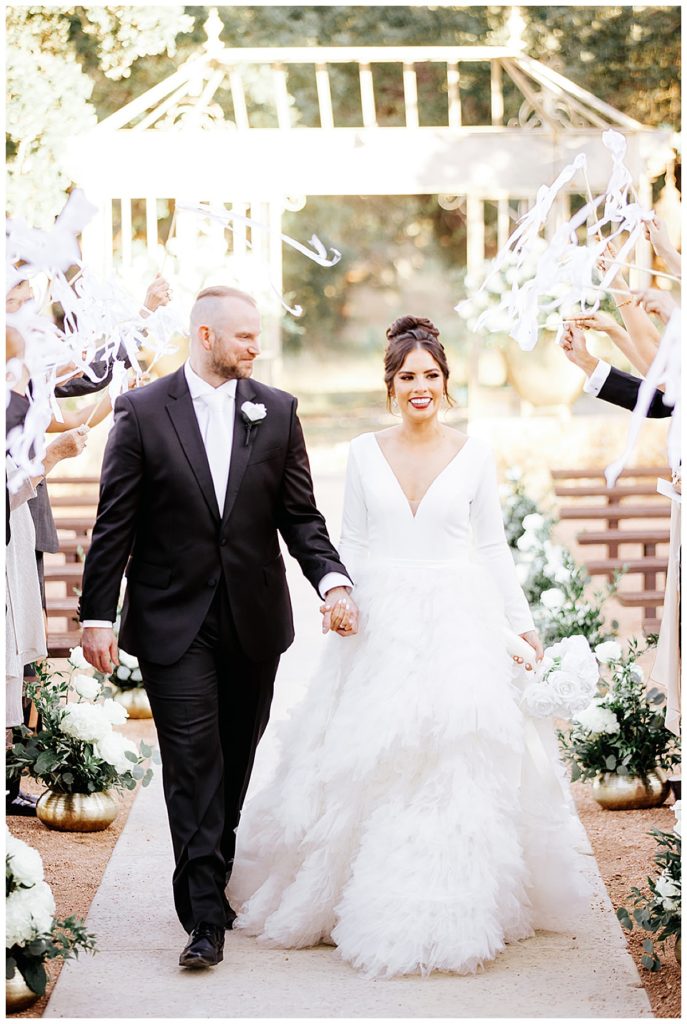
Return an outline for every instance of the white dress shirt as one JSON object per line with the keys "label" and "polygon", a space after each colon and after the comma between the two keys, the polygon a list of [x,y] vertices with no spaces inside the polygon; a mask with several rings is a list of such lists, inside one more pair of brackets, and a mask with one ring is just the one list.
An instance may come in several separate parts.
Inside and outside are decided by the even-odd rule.
{"label": "white dress shirt", "polygon": [[[223,509],[230,467],[234,425],[237,379],[229,380],[215,388],[198,375],[187,360],[184,366],[184,371],[210,468],[220,513]],[[352,581],[341,573],[329,573],[320,581],[318,589],[323,600],[328,591],[336,587],[353,587]],[[84,620],[81,626],[112,628],[112,622],[101,620]],[[224,395],[224,402],[219,395]]]}
{"label": "white dress shirt", "polygon": [[599,393],[606,381],[610,373],[611,367],[608,363],[601,359],[599,359],[595,368],[586,380],[584,386],[585,392],[596,397]]}

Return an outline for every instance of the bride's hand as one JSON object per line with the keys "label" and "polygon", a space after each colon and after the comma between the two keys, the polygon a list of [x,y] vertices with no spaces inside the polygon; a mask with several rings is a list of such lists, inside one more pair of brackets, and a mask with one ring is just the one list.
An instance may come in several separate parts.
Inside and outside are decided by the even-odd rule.
{"label": "bride's hand", "polygon": [[337,587],[327,592],[324,603],[320,609],[323,616],[322,628],[323,634],[334,630],[339,636],[348,637],[355,635],[358,631],[358,609],[346,588]]}
{"label": "bride's hand", "polygon": [[[536,630],[531,630],[519,635],[523,640],[532,647],[535,653],[536,661],[542,661],[544,654],[544,650]],[[525,667],[528,671],[533,667],[530,663],[526,663]],[[514,659],[519,663],[521,663],[522,659],[516,658]]]}

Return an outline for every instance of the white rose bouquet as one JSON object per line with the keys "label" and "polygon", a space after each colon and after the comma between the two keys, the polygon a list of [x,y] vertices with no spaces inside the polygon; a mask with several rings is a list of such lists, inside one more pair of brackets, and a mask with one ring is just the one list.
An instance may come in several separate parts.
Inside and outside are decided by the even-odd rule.
{"label": "white rose bouquet", "polygon": [[[113,728],[124,724],[128,716],[126,710],[113,699],[102,699],[101,687],[97,680],[85,675],[74,675],[70,683],[58,673],[52,676],[40,671],[38,684],[27,685],[27,694],[35,703],[42,722],[41,730],[36,734],[22,727],[22,738],[7,752],[7,768],[9,776],[16,777],[26,774],[44,783],[48,789],[58,793],[93,793],[113,789],[134,789],[139,781],[146,787],[152,778],[153,769],[144,765],[149,758],[159,764],[159,754],[142,741],[138,746]],[[70,692],[79,699],[66,702]]]}
{"label": "white rose bouquet", "polygon": [[526,713],[534,717],[555,717],[569,719],[576,713],[587,707],[595,694],[599,677],[598,664],[585,637],[579,635],[565,638],[545,650],[544,657],[533,682],[524,689],[520,701],[520,706]]}
{"label": "white rose bouquet", "polygon": [[11,834],[8,829],[6,837],[6,976],[10,980],[18,969],[29,987],[38,997],[44,994],[47,978],[44,961],[57,957],[67,958],[77,956],[80,949],[92,951],[96,948],[94,937],[85,931],[83,922],[72,916],[60,922],[54,919],[55,903],[51,889],[44,879],[42,860],[38,852]]}

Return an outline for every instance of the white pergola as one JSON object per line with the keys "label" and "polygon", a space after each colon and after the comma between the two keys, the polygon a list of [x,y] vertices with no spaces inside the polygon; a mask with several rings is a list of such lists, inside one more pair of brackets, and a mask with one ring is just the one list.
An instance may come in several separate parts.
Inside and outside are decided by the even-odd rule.
{"label": "white pergola", "polygon": [[[132,201],[145,202],[147,248],[151,271],[160,268],[160,205],[206,202],[220,210],[233,209],[269,226],[269,232],[251,232],[237,223],[231,233],[180,210],[175,215],[176,277],[184,280],[206,239],[212,237],[214,254],[241,254],[249,244],[273,283],[280,289],[282,256],[281,225],[283,210],[302,208],[307,196],[396,195],[432,194],[448,209],[464,203],[467,226],[467,262],[469,271],[478,271],[485,254],[485,202],[496,204],[499,246],[506,241],[514,221],[544,183],[549,183],[581,150],[587,154],[589,187],[596,193],[606,188],[610,163],[600,135],[610,126],[622,132],[628,141],[627,161],[643,203],[651,206],[651,182],[671,161],[670,132],[646,127],[525,54],[517,37],[504,46],[443,46],[228,48],[219,40],[222,24],[215,8],[206,22],[206,44],[173,74],[69,144],[69,166],[74,178],[100,210],[84,236],[84,259],[103,273],[114,265],[126,272],[133,263]],[[405,112],[403,126],[380,126],[375,99],[375,67],[382,64],[401,66]],[[474,64],[488,65],[491,86],[488,124],[464,124],[461,96],[461,71]],[[423,126],[416,68],[427,61],[439,66],[446,82],[446,120],[442,126]],[[330,70],[338,64],[356,65],[359,84],[360,126],[337,126]],[[290,89],[289,70],[298,64],[312,74],[319,112],[319,128],[298,124],[298,95]],[[276,128],[255,127],[250,92],[258,74],[262,91],[268,83]],[[278,379],[280,355],[279,316],[268,323],[266,379]],[[559,199],[560,216],[567,214],[571,192]],[[119,225],[116,242],[113,233],[113,207],[117,203]],[[650,267],[648,246],[639,263]],[[584,191],[579,182],[570,184],[574,192]],[[232,116],[226,114],[230,96]],[[347,240],[336,239],[343,250]]]}

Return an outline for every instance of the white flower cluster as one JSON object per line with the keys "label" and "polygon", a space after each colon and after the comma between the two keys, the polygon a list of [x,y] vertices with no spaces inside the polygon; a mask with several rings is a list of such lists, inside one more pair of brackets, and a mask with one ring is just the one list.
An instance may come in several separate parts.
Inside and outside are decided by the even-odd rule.
{"label": "white flower cluster", "polygon": [[601,664],[608,664],[613,661],[617,661],[622,656],[622,649],[621,645],[618,641],[610,640],[597,645],[594,652],[597,659]]}
{"label": "white flower cluster", "polygon": [[681,882],[672,878],[668,870],[664,870],[655,882],[655,889],[665,911],[675,911],[680,909],[681,905]]}
{"label": "white flower cluster", "polygon": [[591,733],[600,734],[604,733],[609,734],[618,733],[620,726],[617,717],[613,711],[602,705],[601,699],[597,699],[584,709],[575,715],[574,719],[582,728]]}
{"label": "white flower cluster", "polygon": [[[131,740],[119,733],[113,731],[113,726],[123,724],[129,715],[122,705],[111,699],[98,704],[77,702],[68,704],[60,723],[60,729],[65,734],[81,741],[93,743],[95,756],[113,766],[120,775],[132,770],[133,762],[126,756],[127,752],[137,753],[136,746]],[[80,677],[86,680],[90,677]]]}
{"label": "white flower cluster", "polygon": [[[535,512],[524,517],[522,523],[524,532],[516,543],[524,563],[529,564],[537,558],[542,561],[542,570],[548,578],[560,584],[568,582],[571,577],[571,572],[565,564],[565,549],[552,543],[548,538],[550,526],[544,516]],[[565,595],[556,588],[551,588],[541,595],[542,602],[547,609],[557,611],[565,602]]]}
{"label": "white flower cluster", "polygon": [[546,717],[554,715],[560,718],[570,718],[588,706],[596,691],[599,675],[598,665],[585,637],[580,634],[564,639],[546,649],[540,672],[540,678],[525,688],[521,698],[521,706],[526,713],[534,717]]}
{"label": "white flower cluster", "polygon": [[42,861],[37,851],[12,835],[8,829],[6,837],[6,856],[9,891],[6,898],[6,948],[16,945],[23,946],[37,937],[49,933],[52,928],[55,909],[53,894],[48,884],[44,881]]}
{"label": "white flower cluster", "polygon": [[120,663],[115,673],[116,679],[123,681],[131,680],[133,682],[142,682],[142,675],[140,670],[138,661],[135,657],[120,649],[119,654]]}
{"label": "white flower cluster", "polygon": [[675,824],[673,830],[677,836],[681,837],[681,800],[676,800],[672,807],[672,809],[676,818]]}

